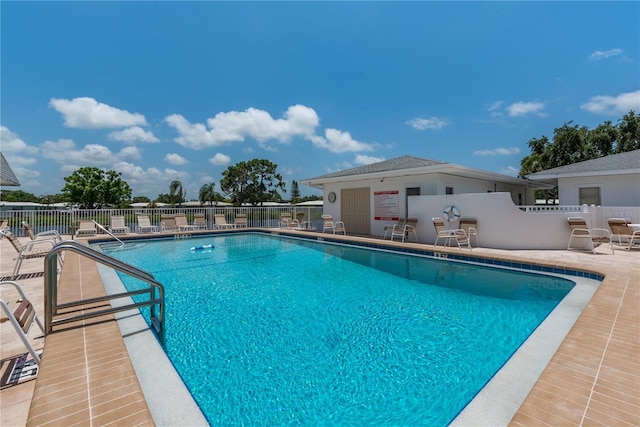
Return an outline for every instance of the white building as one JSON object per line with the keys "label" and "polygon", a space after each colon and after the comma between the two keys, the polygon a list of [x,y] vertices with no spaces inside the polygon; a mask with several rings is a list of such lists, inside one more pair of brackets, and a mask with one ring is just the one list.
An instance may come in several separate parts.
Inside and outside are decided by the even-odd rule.
{"label": "white building", "polygon": [[498,192],[509,193],[514,205],[535,204],[534,189],[553,187],[544,183],[537,183],[500,174],[473,169],[451,163],[443,162],[411,156],[404,156],[397,158],[298,181],[302,184],[322,189],[324,200],[324,212],[349,224],[349,232],[354,234],[377,235],[387,223],[409,215],[409,196],[468,194],[473,193],[489,193]]}
{"label": "white building", "polygon": [[612,155],[555,168],[527,175],[528,179],[546,183],[551,185],[558,186],[559,204],[564,205],[628,206],[640,207],[640,150]]}

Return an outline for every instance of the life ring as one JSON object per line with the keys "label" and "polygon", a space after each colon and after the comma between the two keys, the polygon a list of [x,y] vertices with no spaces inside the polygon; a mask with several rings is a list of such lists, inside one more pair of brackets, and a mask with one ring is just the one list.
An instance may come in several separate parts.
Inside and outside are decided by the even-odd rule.
{"label": "life ring", "polygon": [[190,251],[202,250],[207,249],[212,249],[215,247],[211,244],[207,244],[209,245],[205,245],[195,246],[190,248]]}
{"label": "life ring", "polygon": [[447,218],[446,218],[448,222],[453,223],[451,222],[455,222],[460,219],[460,214],[458,210],[455,206],[451,205],[451,206],[447,207],[443,210],[443,214],[445,214]]}

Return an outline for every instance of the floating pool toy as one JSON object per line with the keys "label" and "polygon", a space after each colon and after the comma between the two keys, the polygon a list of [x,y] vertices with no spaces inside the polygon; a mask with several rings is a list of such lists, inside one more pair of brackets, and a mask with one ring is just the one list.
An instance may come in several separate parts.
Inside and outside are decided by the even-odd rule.
{"label": "floating pool toy", "polygon": [[212,249],[215,247],[211,244],[207,244],[209,245],[203,245],[191,247],[190,250],[193,251],[208,249]]}

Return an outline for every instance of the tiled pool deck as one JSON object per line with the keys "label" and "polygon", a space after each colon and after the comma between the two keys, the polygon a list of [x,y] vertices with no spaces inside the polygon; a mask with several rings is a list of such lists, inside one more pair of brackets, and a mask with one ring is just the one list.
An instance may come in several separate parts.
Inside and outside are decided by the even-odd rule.
{"label": "tiled pool deck", "polygon": [[[617,250],[614,256],[605,247],[599,247],[596,254],[571,251],[512,251],[478,248],[472,251],[455,249],[438,250],[451,255],[465,255],[492,260],[497,263],[534,264],[543,268],[581,270],[605,277],[600,287],[579,318],[511,421],[511,426],[578,425],[640,426],[640,250]],[[0,391],[0,426],[49,425],[150,425],[154,423],[113,317],[89,320],[84,328],[68,326],[48,337],[40,372],[36,381],[29,381]],[[81,294],[84,298],[104,293],[103,285],[94,263],[67,252],[60,281],[59,301],[71,300]],[[10,325],[3,321],[1,325],[1,359],[25,352],[24,348]],[[18,280],[42,318],[44,313],[43,277]],[[13,268],[15,252],[7,240],[0,240],[0,277],[8,276]],[[25,260],[20,273],[42,272],[43,259]],[[432,251],[434,246],[408,243],[392,244],[403,249]],[[345,239],[365,245],[378,244],[380,239],[349,237]],[[30,333],[39,349],[44,343],[35,327]],[[318,233],[298,232],[316,237]]]}

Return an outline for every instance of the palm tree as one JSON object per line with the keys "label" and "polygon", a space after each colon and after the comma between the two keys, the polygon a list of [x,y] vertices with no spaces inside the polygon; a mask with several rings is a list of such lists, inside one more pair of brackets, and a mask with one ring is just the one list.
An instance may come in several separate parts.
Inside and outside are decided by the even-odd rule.
{"label": "palm tree", "polygon": [[199,200],[201,204],[208,202],[211,206],[215,200],[217,206],[217,199],[216,194],[214,190],[215,186],[215,183],[206,184],[202,185],[199,191]]}
{"label": "palm tree", "polygon": [[178,179],[171,181],[169,194],[172,199],[173,200],[177,200],[178,206],[181,206],[182,201],[183,202],[186,195],[186,191],[183,191],[183,189],[182,184]]}

